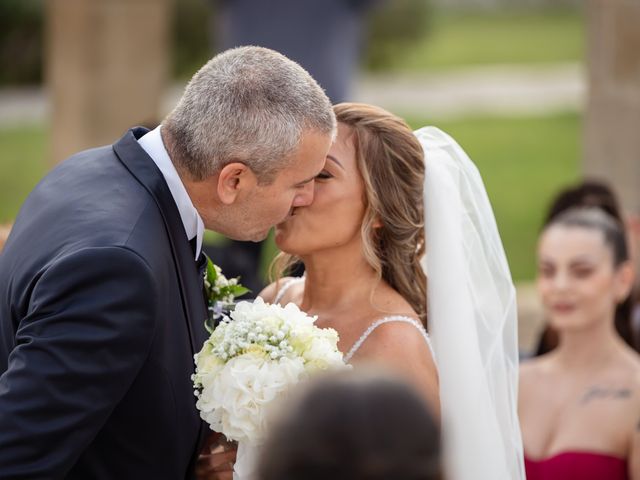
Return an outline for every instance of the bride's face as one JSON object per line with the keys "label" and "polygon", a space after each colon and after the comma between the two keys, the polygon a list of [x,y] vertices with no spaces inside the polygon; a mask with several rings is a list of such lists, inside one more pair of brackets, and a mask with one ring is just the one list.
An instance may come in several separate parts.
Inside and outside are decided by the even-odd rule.
{"label": "bride's face", "polygon": [[276,226],[275,242],[282,251],[299,256],[309,255],[320,251],[344,247],[360,241],[360,230],[365,210],[365,198],[364,183],[357,165],[354,139],[348,126],[339,123],[337,137],[330,149],[323,169],[315,181],[314,202],[307,206],[295,208],[292,215],[284,222]]}

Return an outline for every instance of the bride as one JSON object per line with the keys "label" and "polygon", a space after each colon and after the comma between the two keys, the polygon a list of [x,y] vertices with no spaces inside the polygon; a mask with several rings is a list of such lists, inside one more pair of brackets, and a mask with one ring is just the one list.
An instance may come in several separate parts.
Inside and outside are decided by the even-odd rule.
{"label": "bride", "polygon": [[[309,314],[318,316],[317,325],[337,329],[346,361],[356,365],[374,362],[403,376],[417,387],[436,413],[442,413],[448,479],[461,480],[474,479],[509,480],[524,479],[521,440],[516,411],[517,369],[515,294],[495,220],[478,171],[454,140],[430,126],[413,133],[403,120],[378,107],[347,102],[334,107],[339,133],[329,152],[323,171],[316,178],[313,204],[295,208],[288,219],[276,227],[276,243],[282,251],[279,261],[282,272],[295,261],[303,261],[306,274],[300,278],[281,278],[259,294],[268,302],[294,303]],[[428,293],[426,270],[430,273]]]}
{"label": "bride", "polygon": [[425,329],[427,325],[426,278],[419,261],[424,254],[423,200],[424,162],[421,144],[402,120],[374,107],[351,104],[340,104],[334,108],[338,122],[338,134],[329,152],[324,168],[315,181],[314,203],[307,207],[294,209],[289,219],[276,227],[275,242],[284,254],[279,260],[285,266],[298,259],[304,263],[306,274],[301,279],[284,278],[266,288],[260,295],[266,302],[286,304],[292,302],[309,314],[318,316],[317,326],[334,328],[340,335],[339,348],[346,353],[345,361],[355,364],[373,361],[401,373],[419,389],[435,411],[440,409],[436,366],[429,348]]}

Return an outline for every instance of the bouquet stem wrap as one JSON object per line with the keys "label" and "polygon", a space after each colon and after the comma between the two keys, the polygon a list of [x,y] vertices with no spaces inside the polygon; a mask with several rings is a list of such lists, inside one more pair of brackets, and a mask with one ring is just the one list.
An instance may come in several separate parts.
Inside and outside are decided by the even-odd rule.
{"label": "bouquet stem wrap", "polygon": [[258,465],[258,458],[262,450],[261,446],[253,445],[242,441],[238,443],[238,447],[236,461],[234,465],[234,471],[233,476],[234,480],[258,480],[258,475],[257,469]]}

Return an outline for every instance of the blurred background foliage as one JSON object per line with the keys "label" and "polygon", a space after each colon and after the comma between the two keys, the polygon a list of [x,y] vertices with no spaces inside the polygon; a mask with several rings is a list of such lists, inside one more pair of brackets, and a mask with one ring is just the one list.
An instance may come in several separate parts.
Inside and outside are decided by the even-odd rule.
{"label": "blurred background foliage", "polygon": [[368,34],[364,48],[364,65],[366,69],[374,71],[382,71],[391,69],[402,62],[403,58],[426,38],[431,28],[432,12],[431,3],[427,0],[394,0],[383,4],[372,12],[369,19]]}
{"label": "blurred background foliage", "polygon": [[[515,63],[546,63],[582,60],[584,46],[581,9],[564,5],[533,8],[526,2],[520,7],[511,6],[498,9],[474,8],[437,8],[428,0],[391,0],[380,4],[370,15],[367,39],[364,45],[363,66],[366,71],[401,71],[416,72],[476,65]],[[0,85],[39,84],[43,79],[44,0],[0,0]],[[173,47],[172,56],[174,78],[187,79],[210,57],[215,48],[209,36],[216,3],[209,0],[176,0],[172,20]]]}
{"label": "blurred background foliage", "polygon": [[41,82],[43,75],[43,51],[44,17],[43,10],[44,0],[0,0],[0,66],[0,85],[31,84]]}

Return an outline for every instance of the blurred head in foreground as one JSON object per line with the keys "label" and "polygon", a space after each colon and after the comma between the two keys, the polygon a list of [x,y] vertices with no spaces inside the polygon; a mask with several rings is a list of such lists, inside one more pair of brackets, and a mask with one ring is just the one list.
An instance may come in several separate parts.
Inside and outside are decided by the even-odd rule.
{"label": "blurred head in foreground", "polygon": [[440,452],[440,433],[428,407],[420,395],[408,385],[390,376],[364,374],[360,371],[334,374],[319,378],[299,390],[280,412],[280,416],[263,452],[259,467],[260,480],[342,480],[435,480],[441,478]]}

